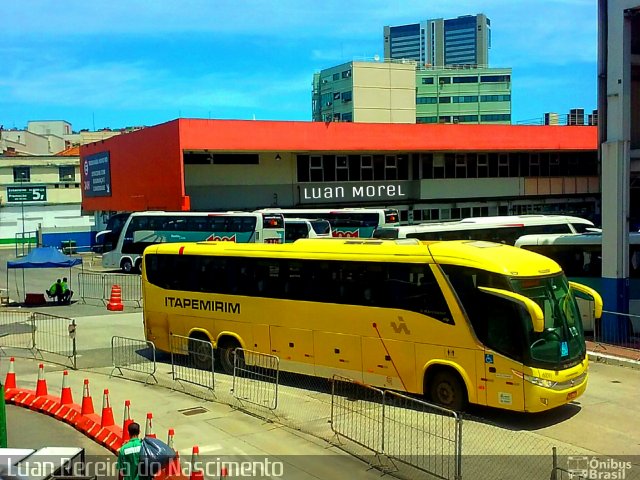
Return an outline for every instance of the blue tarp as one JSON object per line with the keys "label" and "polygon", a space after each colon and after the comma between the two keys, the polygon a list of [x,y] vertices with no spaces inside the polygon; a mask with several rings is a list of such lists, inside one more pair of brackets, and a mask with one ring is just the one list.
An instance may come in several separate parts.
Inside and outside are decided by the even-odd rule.
{"label": "blue tarp", "polygon": [[7,262],[7,269],[26,268],[49,268],[72,267],[82,263],[82,259],[70,257],[62,253],[54,247],[35,248],[26,256],[16,260]]}

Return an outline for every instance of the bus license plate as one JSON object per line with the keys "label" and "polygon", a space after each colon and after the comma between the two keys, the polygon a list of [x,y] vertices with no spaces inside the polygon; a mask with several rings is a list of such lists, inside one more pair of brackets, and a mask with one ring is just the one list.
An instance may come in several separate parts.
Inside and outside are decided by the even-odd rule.
{"label": "bus license plate", "polygon": [[567,400],[569,400],[573,399],[577,397],[577,391],[572,391],[574,392],[570,392],[567,396]]}

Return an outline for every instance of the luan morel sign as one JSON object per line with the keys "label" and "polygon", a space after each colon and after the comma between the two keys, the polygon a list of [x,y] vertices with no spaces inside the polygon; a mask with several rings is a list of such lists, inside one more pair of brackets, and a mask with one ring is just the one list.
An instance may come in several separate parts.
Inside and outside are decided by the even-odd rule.
{"label": "luan morel sign", "polygon": [[402,201],[410,198],[410,190],[411,182],[406,181],[391,183],[374,183],[370,184],[360,183],[353,183],[340,185],[316,184],[298,184],[300,197],[298,202],[303,203],[351,202],[366,201],[395,200]]}

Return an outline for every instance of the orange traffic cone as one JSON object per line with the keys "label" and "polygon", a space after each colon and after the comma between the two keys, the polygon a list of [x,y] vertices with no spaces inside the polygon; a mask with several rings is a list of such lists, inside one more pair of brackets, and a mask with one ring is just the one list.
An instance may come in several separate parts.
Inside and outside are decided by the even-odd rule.
{"label": "orange traffic cone", "polygon": [[121,294],[121,287],[117,285],[112,285],[111,295],[109,303],[107,305],[107,310],[114,311],[122,311],[124,307],[122,303]]}
{"label": "orange traffic cone", "polygon": [[36,389],[36,397],[40,397],[48,395],[48,392],[45,378],[44,377],[44,365],[40,362],[39,368],[37,384]]}
{"label": "orange traffic cone", "polygon": [[109,393],[108,389],[104,389],[103,397],[103,401],[101,423],[101,427],[107,427],[114,426],[115,424],[112,407],[110,406],[109,397]]}
{"label": "orange traffic cone", "polygon": [[153,433],[152,420],[152,413],[147,413],[146,423],[145,428],[145,437],[157,438],[155,437],[157,436]]}
{"label": "orange traffic cone", "polygon": [[13,389],[17,388],[16,385],[16,378],[14,368],[14,357],[11,357],[10,360],[9,369],[6,375],[5,382],[5,390],[8,389],[13,388]]}
{"label": "orange traffic cone", "polygon": [[60,404],[65,405],[69,404],[73,404],[72,392],[70,388],[67,383],[68,371],[64,370],[63,373],[62,389],[61,394]]}
{"label": "orange traffic cone", "polygon": [[123,435],[122,442],[123,444],[129,440],[128,427],[133,421],[130,416],[130,400],[125,400],[124,412],[123,427]]}
{"label": "orange traffic cone", "polygon": [[83,395],[81,409],[81,415],[85,415],[94,414],[94,409],[92,399],[89,392],[89,379],[84,379]]}
{"label": "orange traffic cone", "polygon": [[192,452],[191,465],[190,480],[204,480],[204,474],[200,466],[199,455],[199,446],[193,446]]}
{"label": "orange traffic cone", "polygon": [[179,475],[181,471],[179,456],[179,452],[175,450],[174,445],[174,429],[168,429],[168,437],[167,444],[171,449],[175,451],[175,455],[174,459],[170,462],[167,468],[167,475]]}

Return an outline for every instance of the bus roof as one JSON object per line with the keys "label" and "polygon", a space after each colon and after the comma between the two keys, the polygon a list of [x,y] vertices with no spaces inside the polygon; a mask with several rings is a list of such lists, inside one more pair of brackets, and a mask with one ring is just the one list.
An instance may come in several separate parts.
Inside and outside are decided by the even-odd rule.
{"label": "bus roof", "polygon": [[562,270],[555,261],[541,255],[507,245],[481,241],[446,241],[420,242],[416,240],[407,240],[393,241],[369,239],[301,239],[292,243],[276,245],[251,243],[247,244],[240,244],[228,242],[164,243],[151,246],[145,250],[145,255],[153,253],[164,254],[171,254],[247,256],[269,258],[332,259],[352,261],[396,261],[400,258],[407,263],[425,263],[454,264],[477,268],[506,275],[527,277],[558,273]]}
{"label": "bus roof", "polygon": [[[515,245],[518,247],[525,245],[600,245],[602,242],[602,232],[589,232],[580,234],[545,234],[525,235],[517,239]],[[629,243],[633,245],[640,244],[640,232],[629,232]]]}
{"label": "bus roof", "polygon": [[264,213],[268,214],[271,213],[275,214],[278,212],[259,212],[237,211],[228,211],[210,212],[198,211],[194,212],[174,211],[140,211],[131,213],[131,216],[174,216],[178,217],[201,216],[255,216]]}

